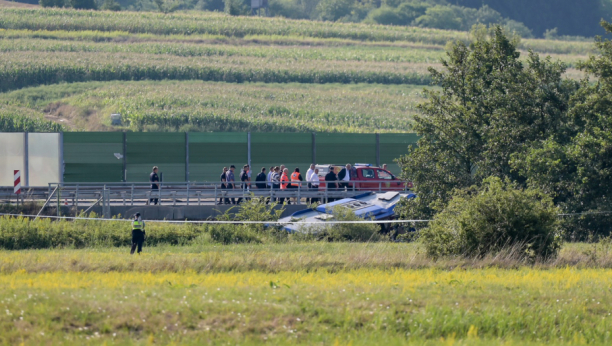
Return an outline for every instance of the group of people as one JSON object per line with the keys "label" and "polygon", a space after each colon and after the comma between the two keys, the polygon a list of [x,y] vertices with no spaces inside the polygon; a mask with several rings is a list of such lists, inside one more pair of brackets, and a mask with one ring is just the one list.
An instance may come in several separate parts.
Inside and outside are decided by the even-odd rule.
{"label": "group of people", "polygon": [[[315,164],[311,164],[306,173],[305,180],[302,175],[299,168],[295,168],[291,174],[288,168],[283,165],[270,167],[268,172],[264,166],[256,176],[254,186],[258,189],[276,189],[280,190],[295,189],[299,186],[305,191],[317,191],[322,183],[329,190],[348,188],[351,181],[357,179],[357,169],[350,164],[346,164],[337,174],[333,166],[328,166],[328,172],[324,177],[324,184],[321,180],[318,169]],[[251,181],[252,176],[250,166],[245,164],[239,174],[240,183],[237,184],[235,174],[236,168],[233,164],[228,168],[224,166],[220,178],[222,190],[242,189],[247,190],[253,188]],[[154,166],[149,178],[153,192],[148,204],[158,204],[158,198],[155,198],[155,191],[159,189],[159,184],[158,167]],[[227,198],[221,197],[217,204],[238,204],[242,202],[242,198]],[[279,200],[281,203],[285,202],[284,198]],[[313,198],[311,202],[318,201]]]}
{"label": "group of people", "polygon": [[[298,166],[290,175],[289,169],[283,165],[270,167],[269,172],[264,166],[256,176],[254,186],[258,189],[276,189],[280,190],[295,189],[299,187],[304,191],[314,191],[318,190],[322,183],[319,174],[319,169],[312,163],[306,173],[305,181]],[[251,172],[249,164],[244,165],[240,173],[240,184],[238,187],[235,180],[235,171],[236,167],[232,165],[228,168],[224,167],[220,177],[222,190],[239,189],[247,190],[253,187],[251,183]],[[327,189],[345,188],[349,186],[349,182],[357,177],[356,169],[348,164],[336,174],[333,166],[329,166],[329,171],[324,178]],[[239,204],[243,198],[234,199],[221,197],[218,204]],[[310,202],[315,202],[319,200],[311,197]],[[284,198],[279,198],[280,203],[286,202]],[[287,200],[288,204],[291,204],[291,200]]]}

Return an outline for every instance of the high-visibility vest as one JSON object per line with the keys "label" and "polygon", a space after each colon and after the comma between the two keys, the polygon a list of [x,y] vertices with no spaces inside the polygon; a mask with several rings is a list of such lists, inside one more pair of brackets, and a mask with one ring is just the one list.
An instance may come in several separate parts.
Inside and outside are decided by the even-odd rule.
{"label": "high-visibility vest", "polygon": [[[288,176],[285,174],[283,174],[280,181],[281,181],[281,189],[287,189],[287,187],[289,180]],[[283,182],[287,182],[288,183],[283,183]]]}
{"label": "high-visibility vest", "polygon": [[300,182],[300,178],[299,180],[300,173],[296,172],[293,172],[291,176],[291,182]]}
{"label": "high-visibility vest", "polygon": [[143,222],[138,220],[134,220],[132,226],[133,224],[133,229],[136,230],[141,230],[143,226]]}

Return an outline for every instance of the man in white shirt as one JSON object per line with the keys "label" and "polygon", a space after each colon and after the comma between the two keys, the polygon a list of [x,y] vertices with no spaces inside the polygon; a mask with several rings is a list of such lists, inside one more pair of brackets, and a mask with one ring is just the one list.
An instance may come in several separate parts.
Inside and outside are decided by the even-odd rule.
{"label": "man in white shirt", "polygon": [[[320,181],[319,174],[318,176],[319,171],[318,169],[314,169],[309,184],[310,189],[314,192],[318,191]],[[311,198],[309,203],[313,203],[318,202],[318,198]]]}
{"label": "man in white shirt", "polygon": [[308,184],[308,188],[311,188],[312,176],[313,173],[314,175],[315,164],[311,164],[308,170],[307,171],[306,176],[306,180]]}
{"label": "man in white shirt", "polygon": [[274,172],[274,166],[270,167],[270,170],[267,176],[267,178],[268,184],[267,182],[268,187],[272,187],[273,183],[272,184],[272,179]]}

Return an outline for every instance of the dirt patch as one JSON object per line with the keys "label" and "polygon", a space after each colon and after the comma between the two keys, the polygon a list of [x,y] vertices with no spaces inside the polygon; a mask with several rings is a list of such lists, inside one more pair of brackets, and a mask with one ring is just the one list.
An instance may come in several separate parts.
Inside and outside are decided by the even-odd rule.
{"label": "dirt patch", "polygon": [[73,130],[78,129],[93,131],[105,131],[109,129],[101,123],[100,115],[96,110],[90,109],[84,109],[60,102],[54,102],[56,103],[51,103],[44,108],[44,118],[61,124]]}
{"label": "dirt patch", "polygon": [[39,5],[16,2],[10,1],[0,0],[0,8],[14,7],[15,8],[40,8],[40,6]]}

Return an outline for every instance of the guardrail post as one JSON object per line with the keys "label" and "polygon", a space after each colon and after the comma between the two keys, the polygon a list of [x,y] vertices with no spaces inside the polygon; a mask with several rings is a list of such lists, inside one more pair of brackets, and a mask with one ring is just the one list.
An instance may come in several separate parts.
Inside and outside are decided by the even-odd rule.
{"label": "guardrail post", "polygon": [[[218,190],[217,191],[218,187],[215,183],[214,194],[214,204],[218,203],[217,202]],[[200,205],[200,197],[198,197],[198,205]]]}
{"label": "guardrail post", "polygon": [[189,206],[189,190],[190,192],[189,187],[189,183],[187,183],[187,200],[186,205]]}
{"label": "guardrail post", "polygon": [[135,205],[134,204],[134,185],[132,182],[131,187],[131,206]]}
{"label": "guardrail post", "polygon": [[60,194],[61,190],[59,185],[58,183],[57,196],[57,215],[58,217],[61,216],[60,211],[61,198]]}
{"label": "guardrail post", "polygon": [[77,213],[78,215],[79,198],[79,184],[76,185],[75,200],[75,204],[76,208],[75,215],[75,217]]}

